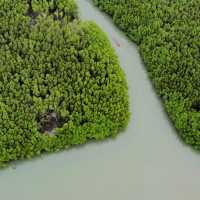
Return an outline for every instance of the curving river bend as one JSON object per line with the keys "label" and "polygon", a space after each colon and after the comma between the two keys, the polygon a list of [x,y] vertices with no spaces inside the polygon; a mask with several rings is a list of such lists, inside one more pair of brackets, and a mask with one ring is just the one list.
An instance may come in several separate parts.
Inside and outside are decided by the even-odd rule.
{"label": "curving river bend", "polygon": [[99,143],[93,143],[89,144],[63,152],[46,157],[42,160],[37,158],[33,161],[25,162],[15,169],[10,168],[0,171],[0,194],[2,199],[7,200],[13,199],[18,200],[49,200],[62,199],[77,200],[81,199],[86,200],[100,200],[104,199],[117,200],[131,200],[135,199],[140,200],[180,200],[197,199],[200,195],[199,184],[200,186],[200,154],[195,153],[188,147],[182,144],[162,108],[162,106],[153,89],[142,62],[136,46],[120,31],[113,24],[109,17],[102,13],[94,7],[91,0],[76,0],[79,6],[82,19],[95,21],[107,34],[115,49],[128,80],[131,103],[131,107],[132,117],[128,129],[114,140],[109,140]]}

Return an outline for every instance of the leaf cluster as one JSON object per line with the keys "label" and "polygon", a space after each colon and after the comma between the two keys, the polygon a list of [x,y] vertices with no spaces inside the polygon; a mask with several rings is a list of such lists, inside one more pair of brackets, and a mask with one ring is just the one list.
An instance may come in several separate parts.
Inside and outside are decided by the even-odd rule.
{"label": "leaf cluster", "polygon": [[[0,0],[0,166],[2,166],[10,161],[19,159],[30,158],[43,152],[53,152],[74,145],[86,143],[86,141],[94,139],[99,140],[109,136],[115,136],[122,129],[126,127],[129,117],[129,107],[127,83],[123,72],[119,65],[119,62],[105,34],[92,22],[81,22],[74,14],[69,13],[77,13],[76,6],[72,0],[64,0],[57,1],[56,10],[62,15],[62,19],[56,19],[51,13],[54,5],[54,1],[39,1],[33,0],[31,3],[23,0]],[[50,131],[51,125],[54,127],[53,134],[48,133],[45,128],[46,126]],[[34,25],[32,22],[34,17]],[[51,124],[54,120],[55,124]],[[74,17],[69,18],[70,15]]]}

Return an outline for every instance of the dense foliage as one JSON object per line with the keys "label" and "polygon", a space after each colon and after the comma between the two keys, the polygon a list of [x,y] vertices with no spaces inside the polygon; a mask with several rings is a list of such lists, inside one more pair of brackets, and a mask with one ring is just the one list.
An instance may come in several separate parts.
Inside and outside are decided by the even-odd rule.
{"label": "dense foliage", "polygon": [[43,152],[50,152],[59,150],[73,145],[82,144],[91,139],[102,139],[109,136],[115,136],[122,129],[126,127],[129,117],[129,111],[128,92],[126,80],[115,53],[105,35],[93,22],[80,22],[77,18],[77,8],[72,0],[62,0],[58,1],[48,0],[34,0],[30,1],[20,0],[0,0],[0,166],[2,166],[10,161],[15,160],[32,157]]}
{"label": "dense foliage", "polygon": [[112,16],[114,21],[132,40],[138,44],[143,59],[150,76],[158,93],[161,97],[168,113],[182,139],[188,144],[192,145],[195,149],[200,150],[200,0],[178,0],[176,1],[170,0],[93,0],[95,4],[107,13]]}

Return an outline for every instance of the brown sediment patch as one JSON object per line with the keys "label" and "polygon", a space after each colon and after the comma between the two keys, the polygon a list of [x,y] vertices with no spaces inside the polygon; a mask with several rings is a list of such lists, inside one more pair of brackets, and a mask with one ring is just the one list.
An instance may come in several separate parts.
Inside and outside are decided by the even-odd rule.
{"label": "brown sediment patch", "polygon": [[38,119],[39,123],[39,128],[42,133],[54,134],[54,129],[57,128],[62,127],[64,123],[64,119],[57,114],[56,112],[52,111],[48,111],[48,112],[40,114]]}

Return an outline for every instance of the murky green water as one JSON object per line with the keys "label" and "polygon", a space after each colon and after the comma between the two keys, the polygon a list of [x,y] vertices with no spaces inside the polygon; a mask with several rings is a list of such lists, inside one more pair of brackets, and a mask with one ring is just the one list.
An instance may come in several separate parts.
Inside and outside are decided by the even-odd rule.
{"label": "murky green water", "polygon": [[80,10],[82,19],[93,20],[106,32],[118,55],[122,66],[127,76],[131,101],[132,118],[129,127],[126,132],[118,136],[116,140],[109,140],[99,143],[93,143],[56,154],[30,161],[20,162],[15,169],[9,168],[0,171],[0,199],[5,200],[53,200],[57,199],[72,200],[100,200],[104,199],[115,200],[131,200],[135,199],[140,200],[180,200],[197,199],[200,194],[199,186],[200,184],[200,156],[189,148],[181,143],[162,108],[161,104],[154,91],[149,80],[135,45],[131,42],[113,25],[111,20],[92,5],[91,0],[77,0]]}

